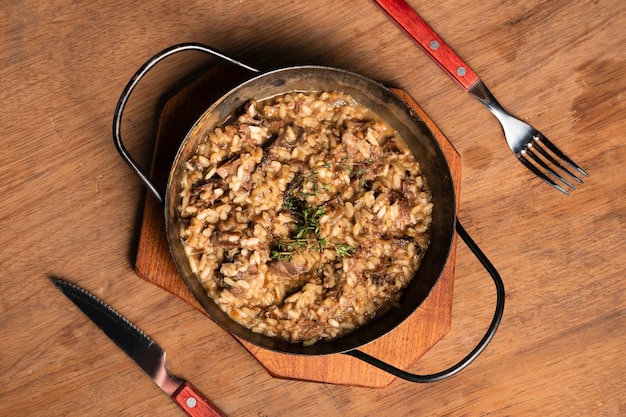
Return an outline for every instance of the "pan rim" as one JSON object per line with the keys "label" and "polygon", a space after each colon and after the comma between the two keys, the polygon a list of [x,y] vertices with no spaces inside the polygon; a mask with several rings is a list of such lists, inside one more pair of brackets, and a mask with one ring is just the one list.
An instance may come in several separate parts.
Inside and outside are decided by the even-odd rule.
{"label": "pan rim", "polygon": [[[438,244],[445,246],[445,250],[438,248],[440,258],[437,264],[441,266],[436,272],[431,273],[437,277],[431,278],[432,284],[426,293],[417,291],[422,299],[411,308],[411,312],[391,319],[389,323],[380,324],[374,333],[361,337],[354,337],[359,331],[328,341],[322,341],[310,346],[304,346],[287,342],[257,334],[235,322],[223,313],[209,297],[199,297],[199,290],[204,291],[195,275],[189,274],[185,259],[181,259],[173,243],[179,239],[172,220],[176,215],[176,206],[174,202],[177,197],[173,184],[179,177],[179,167],[188,147],[193,145],[193,135],[208,127],[203,125],[213,112],[238,93],[268,79],[273,80],[275,88],[281,88],[280,81],[282,76],[307,73],[323,73],[331,78],[335,75],[343,79],[349,79],[378,90],[380,100],[392,103],[394,107],[403,109],[405,113],[402,117],[420,126],[420,131],[430,136],[430,146],[435,148],[444,164],[440,168],[448,173],[449,183],[448,204],[455,208],[457,196],[451,178],[450,168],[441,149],[432,132],[404,101],[384,85],[362,75],[339,68],[316,65],[301,65],[277,69],[259,74],[234,87],[217,100],[200,116],[189,130],[178,149],[169,173],[164,202],[164,213],[168,245],[178,271],[190,291],[213,320],[229,332],[239,338],[259,347],[282,353],[304,355],[320,355],[341,353],[358,348],[383,336],[398,326],[411,315],[428,296],[437,282],[449,258],[453,242],[456,219],[456,209],[446,213],[449,230],[445,232],[444,242]],[[310,89],[290,89],[265,97],[251,97],[259,100],[293,91],[313,91]],[[225,121],[220,119],[211,129]],[[386,315],[377,321],[386,321]],[[230,114],[238,109],[231,108]],[[369,324],[362,329],[371,328]],[[429,245],[427,253],[432,250]]]}

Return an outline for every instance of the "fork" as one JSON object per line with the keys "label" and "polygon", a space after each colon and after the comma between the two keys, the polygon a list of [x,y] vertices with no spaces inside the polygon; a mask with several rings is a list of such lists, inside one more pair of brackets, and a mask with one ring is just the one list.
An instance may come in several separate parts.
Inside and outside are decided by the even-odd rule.
{"label": "fork", "polygon": [[463,89],[488,108],[498,120],[502,126],[507,143],[519,161],[538,177],[556,189],[569,196],[569,190],[577,190],[572,182],[583,184],[581,176],[589,177],[588,173],[563,153],[539,131],[527,123],[509,114],[498,102],[476,74],[428,25],[404,0],[374,0],[427,54],[433,60]]}

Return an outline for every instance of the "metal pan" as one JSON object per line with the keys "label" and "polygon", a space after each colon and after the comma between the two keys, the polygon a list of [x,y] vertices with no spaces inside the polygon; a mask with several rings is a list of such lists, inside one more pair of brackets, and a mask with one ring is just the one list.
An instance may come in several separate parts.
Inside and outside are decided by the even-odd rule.
{"label": "metal pan", "polygon": [[[364,360],[406,379],[422,382],[443,379],[461,370],[480,354],[494,335],[502,316],[504,301],[504,288],[497,272],[460,225],[455,215],[456,199],[451,173],[444,154],[435,137],[422,120],[417,117],[403,101],[383,85],[366,77],[341,69],[318,66],[300,66],[284,68],[263,73],[201,44],[187,43],[171,47],[157,54],[145,63],[131,79],[121,96],[114,114],[113,129],[114,142],[121,155],[163,205],[167,238],[171,253],[182,278],[198,301],[213,319],[225,329],[243,340],[263,348],[282,353],[304,355],[348,354]],[[360,329],[336,339],[307,346],[287,342],[253,332],[230,319],[208,296],[190,269],[179,234],[177,207],[179,203],[180,181],[184,168],[184,163],[195,150],[198,142],[206,133],[222,123],[251,99],[260,100],[293,91],[337,91],[351,95],[355,100],[371,109],[399,131],[419,163],[431,189],[434,206],[432,215],[431,240],[420,267],[404,292],[399,306]],[[497,290],[496,310],[492,323],[484,337],[474,350],[456,365],[438,374],[423,376],[409,374],[376,360],[356,349],[390,332],[412,314],[428,296],[445,267],[456,229],[492,276]],[[122,115],[130,94],[145,74],[160,61],[176,53],[191,50],[206,52],[250,71],[254,76],[225,94],[204,112],[187,134],[179,148],[170,171],[165,194],[161,194],[124,147],[121,135]]]}

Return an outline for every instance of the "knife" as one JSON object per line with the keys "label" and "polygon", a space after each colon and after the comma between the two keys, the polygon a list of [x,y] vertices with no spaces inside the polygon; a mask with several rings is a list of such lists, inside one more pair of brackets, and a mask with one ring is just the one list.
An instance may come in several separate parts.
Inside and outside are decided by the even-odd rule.
{"label": "knife", "polygon": [[159,345],[120,314],[97,297],[83,289],[69,282],[55,278],[50,278],[56,287],[62,292],[77,306],[150,377],[189,416],[196,417],[226,417],[220,410],[189,383],[170,375],[165,366],[165,359],[166,353]]}

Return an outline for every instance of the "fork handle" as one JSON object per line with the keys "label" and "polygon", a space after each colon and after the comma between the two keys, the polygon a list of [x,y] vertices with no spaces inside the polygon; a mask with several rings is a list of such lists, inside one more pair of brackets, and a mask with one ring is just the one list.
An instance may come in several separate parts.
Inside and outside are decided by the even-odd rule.
{"label": "fork handle", "polygon": [[467,92],[479,79],[472,69],[466,64],[461,59],[404,0],[373,0],[427,53],[427,55],[432,59],[453,79]]}

